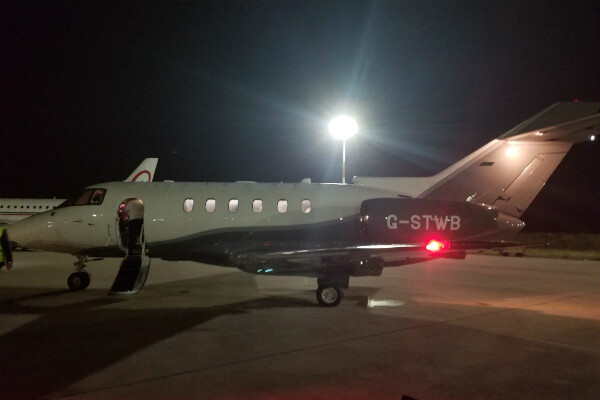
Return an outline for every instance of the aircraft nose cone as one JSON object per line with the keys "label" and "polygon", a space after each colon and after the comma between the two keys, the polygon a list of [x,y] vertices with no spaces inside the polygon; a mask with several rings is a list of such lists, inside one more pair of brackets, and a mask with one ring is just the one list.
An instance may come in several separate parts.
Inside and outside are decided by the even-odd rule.
{"label": "aircraft nose cone", "polygon": [[15,244],[19,247],[27,247],[36,248],[35,243],[40,239],[42,232],[42,227],[45,225],[43,219],[40,219],[40,216],[33,216],[28,218],[18,221],[10,225],[6,228],[9,241]]}
{"label": "aircraft nose cone", "polygon": [[18,221],[5,228],[9,240],[14,247],[24,247],[25,240],[23,235],[24,231],[21,222],[23,221]]}

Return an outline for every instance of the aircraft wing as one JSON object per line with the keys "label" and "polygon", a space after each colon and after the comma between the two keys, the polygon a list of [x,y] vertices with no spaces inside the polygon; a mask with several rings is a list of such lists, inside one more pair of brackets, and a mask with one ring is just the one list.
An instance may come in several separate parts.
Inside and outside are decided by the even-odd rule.
{"label": "aircraft wing", "polygon": [[437,258],[464,258],[467,251],[514,247],[518,243],[499,241],[458,241],[454,242],[436,242],[433,249],[428,250],[428,244],[421,243],[413,244],[359,245],[354,246],[291,250],[281,251],[256,251],[239,253],[234,258],[234,264],[240,269],[250,273],[277,275],[319,276],[329,274],[348,274],[353,276],[380,275],[383,266],[396,266],[421,262]]}

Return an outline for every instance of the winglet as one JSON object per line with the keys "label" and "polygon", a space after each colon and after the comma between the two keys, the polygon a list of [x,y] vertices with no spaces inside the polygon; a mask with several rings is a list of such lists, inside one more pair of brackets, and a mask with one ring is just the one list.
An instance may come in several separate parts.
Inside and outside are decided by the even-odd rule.
{"label": "winglet", "polygon": [[124,182],[152,182],[157,164],[159,158],[146,158],[132,173]]}

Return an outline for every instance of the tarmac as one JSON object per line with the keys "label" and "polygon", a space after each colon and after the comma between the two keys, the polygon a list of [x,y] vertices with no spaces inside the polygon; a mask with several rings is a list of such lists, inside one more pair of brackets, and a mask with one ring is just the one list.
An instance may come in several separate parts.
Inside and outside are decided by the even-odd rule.
{"label": "tarmac", "polygon": [[317,306],[315,278],[254,276],[237,270],[187,262],[169,262],[153,259],[146,287],[136,296],[112,296],[106,295],[118,270],[119,259],[107,259],[88,263],[93,283],[82,292],[70,292],[65,283],[76,259],[70,255],[42,252],[16,252],[12,271],[0,270],[0,399],[386,399],[579,399],[600,399],[600,261],[577,261],[469,255],[466,260],[438,260],[384,270],[382,277],[351,278],[350,288],[340,306],[330,309]]}

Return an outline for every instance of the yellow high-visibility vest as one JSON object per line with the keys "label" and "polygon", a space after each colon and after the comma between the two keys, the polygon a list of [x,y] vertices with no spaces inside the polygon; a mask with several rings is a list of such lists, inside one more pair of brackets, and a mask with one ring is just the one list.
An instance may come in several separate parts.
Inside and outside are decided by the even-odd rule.
{"label": "yellow high-visibility vest", "polygon": [[[2,249],[0,249],[0,263],[4,262],[4,250]],[[4,227],[0,227],[0,238],[1,238],[3,234],[5,229]]]}

